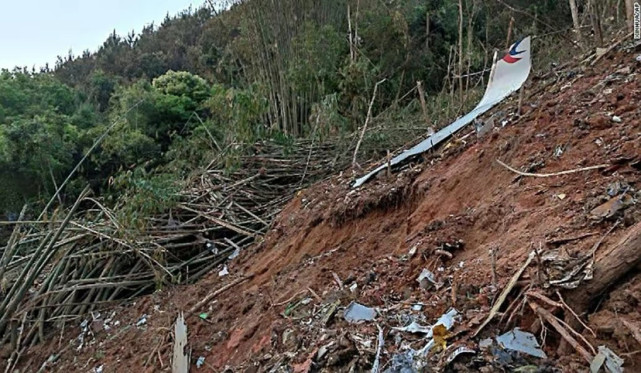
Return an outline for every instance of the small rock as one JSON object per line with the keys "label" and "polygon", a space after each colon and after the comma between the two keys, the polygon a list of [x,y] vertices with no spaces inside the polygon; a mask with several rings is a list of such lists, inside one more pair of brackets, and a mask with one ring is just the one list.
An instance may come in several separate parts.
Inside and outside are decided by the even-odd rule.
{"label": "small rock", "polygon": [[616,115],[612,117],[612,121],[616,123],[621,123],[622,121],[622,120],[618,115],[617,117]]}

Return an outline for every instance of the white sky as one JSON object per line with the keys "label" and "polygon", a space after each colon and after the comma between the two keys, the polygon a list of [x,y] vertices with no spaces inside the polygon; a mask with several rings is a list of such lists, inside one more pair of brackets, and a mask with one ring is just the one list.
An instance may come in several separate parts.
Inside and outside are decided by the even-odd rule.
{"label": "white sky", "polygon": [[58,55],[66,56],[70,48],[76,56],[88,49],[93,52],[98,49],[114,29],[123,36],[133,30],[138,33],[142,30],[143,26],[152,22],[159,25],[168,13],[173,15],[191,6],[198,9],[205,0],[21,0],[0,0],[0,69],[4,68],[11,69],[16,66],[39,67],[48,62],[52,68]]}

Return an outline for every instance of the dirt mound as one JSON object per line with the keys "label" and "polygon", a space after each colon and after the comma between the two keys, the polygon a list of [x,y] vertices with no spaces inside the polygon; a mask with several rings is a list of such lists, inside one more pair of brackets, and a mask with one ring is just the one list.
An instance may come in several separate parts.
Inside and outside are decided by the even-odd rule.
{"label": "dirt mound", "polygon": [[[540,260],[522,275],[496,318],[476,337],[472,336],[513,275],[534,249],[555,253],[569,260],[586,254],[601,240],[600,247],[610,247],[641,221],[639,156],[641,152],[640,116],[641,86],[640,70],[630,53],[620,52],[606,57],[594,67],[567,69],[533,85],[528,92],[543,91],[524,100],[521,116],[516,115],[515,101],[506,103],[493,112],[506,112],[489,135],[479,139],[473,134],[458,138],[397,174],[381,176],[358,190],[351,190],[347,176],[337,176],[300,192],[282,212],[264,241],[250,248],[228,266],[229,274],[221,278],[217,270],[195,285],[166,289],[124,306],[91,315],[81,327],[80,319],[68,320],[67,327],[50,335],[50,343],[23,352],[20,371],[125,371],[170,371],[174,320],[180,310],[186,313],[192,363],[210,371],[362,371],[371,369],[378,352],[384,369],[403,367],[404,351],[421,349],[427,340],[418,334],[392,329],[410,324],[431,325],[448,310],[455,308],[460,316],[446,338],[447,350],[428,354],[429,366],[456,371],[493,371],[534,364],[540,370],[584,370],[588,363],[570,349],[558,356],[557,348],[562,340],[555,330],[541,323],[524,301],[523,294],[556,274],[543,272]],[[641,320],[641,275],[633,271],[588,309],[587,327],[581,334],[592,346],[606,345],[624,359],[626,368],[641,369],[641,340],[635,339]],[[478,349],[478,341],[501,334],[516,327],[535,333],[549,359],[535,360],[527,356],[504,358]],[[377,321],[351,325],[342,314],[352,301],[378,309]],[[521,176],[499,164],[497,160],[528,173],[551,173],[603,164],[609,167],[550,177]],[[475,352],[447,362],[454,348],[471,347]],[[234,284],[202,304],[197,303],[227,284]],[[426,282],[416,280],[426,269],[431,274]],[[626,195],[625,203],[602,205]],[[379,326],[384,343],[379,352]]]}

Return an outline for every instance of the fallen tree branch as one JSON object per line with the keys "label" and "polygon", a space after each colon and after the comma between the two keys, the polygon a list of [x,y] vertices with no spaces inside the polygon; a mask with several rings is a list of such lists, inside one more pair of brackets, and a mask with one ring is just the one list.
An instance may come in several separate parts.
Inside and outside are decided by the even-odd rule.
{"label": "fallen tree branch", "polygon": [[600,59],[609,53],[624,41],[633,35],[632,31],[614,43],[603,52],[603,54],[597,56],[590,64],[590,66],[594,66]]}
{"label": "fallen tree branch", "polygon": [[587,171],[606,168],[611,166],[608,164],[604,164],[582,168],[569,170],[553,173],[547,173],[543,174],[539,173],[529,173],[520,171],[512,167],[497,159],[496,162],[507,169],[521,176],[537,177],[542,178],[558,176],[570,174]]}
{"label": "fallen tree branch", "polygon": [[368,125],[372,115],[372,110],[373,106],[376,96],[378,86],[386,81],[386,79],[383,79],[375,84],[375,85],[371,101],[370,102],[366,119],[358,141],[355,148],[352,162],[352,166],[355,167],[357,164],[357,155],[364,136],[366,132]]}
{"label": "fallen tree branch", "polygon": [[545,242],[547,245],[551,245],[554,246],[563,244],[574,241],[579,240],[596,235],[599,232],[588,232],[590,233],[585,233],[577,236],[560,238],[556,239],[549,240]]}
{"label": "fallen tree branch", "polygon": [[602,253],[599,260],[594,264],[594,278],[590,281],[585,282],[581,287],[571,292],[565,297],[568,304],[572,305],[579,314],[587,308],[591,302],[617,283],[618,280],[641,262],[641,226],[641,222],[630,228],[626,235],[616,244],[611,247],[608,251]]}
{"label": "fallen tree branch", "polygon": [[509,282],[500,295],[496,302],[493,306],[487,318],[479,327],[476,331],[473,336],[474,337],[495,317],[503,303],[506,299],[508,295],[515,285],[525,270],[531,263],[534,257],[535,252],[531,252],[528,256],[527,260],[523,265],[513,276]]}
{"label": "fallen tree branch", "polygon": [[580,345],[576,339],[570,335],[570,334],[561,324],[557,318],[544,308],[540,307],[537,303],[533,302],[528,302],[533,311],[547,321],[569,344],[573,346],[578,353],[589,363],[592,361],[593,357],[584,347]]}
{"label": "fallen tree branch", "polygon": [[250,279],[255,275],[252,274],[235,280],[230,283],[211,293],[204,298],[192,307],[187,313],[191,315],[195,314],[198,310],[209,302],[214,298],[233,287]]}

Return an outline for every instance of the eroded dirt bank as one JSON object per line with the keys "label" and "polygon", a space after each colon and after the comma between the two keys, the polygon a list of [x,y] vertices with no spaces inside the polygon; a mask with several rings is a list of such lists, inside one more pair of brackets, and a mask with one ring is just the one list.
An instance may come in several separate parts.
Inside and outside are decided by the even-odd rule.
{"label": "eroded dirt bank", "polygon": [[[202,371],[362,371],[371,369],[377,351],[378,324],[382,329],[385,343],[381,353],[383,369],[388,368],[395,353],[409,347],[419,350],[426,342],[421,336],[393,330],[414,321],[427,326],[453,306],[461,314],[448,337],[448,346],[466,346],[476,350],[476,355],[463,356],[446,366],[446,353],[432,352],[429,366],[458,371],[497,371],[509,367],[478,348],[478,341],[517,327],[533,332],[549,358],[542,360],[528,358],[510,363],[513,367],[533,365],[542,370],[563,367],[564,371],[585,370],[588,364],[570,348],[559,356],[560,336],[548,325],[542,328],[538,318],[517,296],[528,288],[542,288],[546,278],[555,276],[536,263],[527,269],[496,318],[476,338],[471,336],[488,314],[492,304],[533,248],[574,258],[589,252],[601,239],[597,260],[641,220],[641,171],[638,167],[641,153],[641,69],[631,53],[617,52],[592,67],[563,70],[554,84],[549,79],[534,83],[528,92],[537,94],[523,100],[523,117],[512,116],[516,106],[513,100],[492,111],[498,113],[495,131],[478,140],[475,134],[453,141],[420,163],[389,177],[385,175],[353,192],[347,176],[337,176],[300,192],[279,217],[266,238],[228,265],[230,274],[220,278],[217,272],[195,285],[168,289],[91,317],[80,349],[80,320],[50,334],[50,343],[30,349],[23,357],[21,371],[37,371],[51,358],[42,371],[90,371],[102,366],[103,372],[142,371],[171,371],[172,326],[178,311],[187,311],[211,293],[236,280],[236,284],[186,316],[194,372],[198,358],[203,357]],[[630,371],[641,370],[641,341],[634,338],[634,329],[641,325],[641,274],[635,269],[621,279],[582,316],[593,332],[583,328],[582,334],[591,346],[606,345],[622,357]],[[343,318],[343,309],[354,301],[380,310],[375,323],[349,324]],[[603,164],[609,167],[552,177],[522,177],[497,163],[498,159],[524,172],[549,173]],[[425,268],[434,273],[436,284],[420,284],[416,279]],[[491,250],[496,250],[496,287],[493,283]],[[541,303],[563,319],[563,311]],[[616,205],[603,203],[616,199],[624,201]]]}

